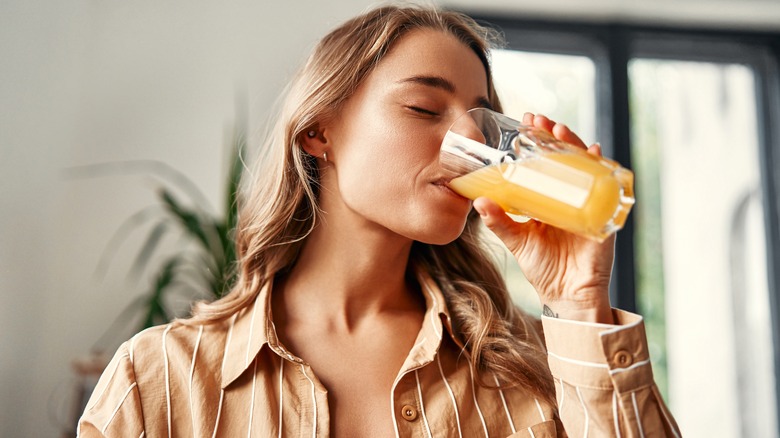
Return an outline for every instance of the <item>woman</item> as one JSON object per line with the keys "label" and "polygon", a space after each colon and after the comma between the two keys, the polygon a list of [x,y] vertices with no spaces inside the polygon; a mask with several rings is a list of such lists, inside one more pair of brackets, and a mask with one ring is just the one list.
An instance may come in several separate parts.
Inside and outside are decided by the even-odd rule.
{"label": "woman", "polygon": [[[256,171],[242,204],[237,235],[240,276],[231,293],[215,303],[197,305],[192,318],[142,332],[123,345],[105,371],[79,425],[81,436],[488,436],[675,436],[679,433],[653,382],[641,317],[609,308],[608,288],[614,240],[598,244],[536,222],[514,223],[496,204],[483,197],[472,202],[447,189],[437,162],[443,134],[455,118],[476,105],[502,109],[493,88],[488,60],[489,32],[462,15],[422,8],[381,7],[347,22],[323,38],[293,83],[266,147],[265,167]],[[544,336],[535,322],[512,305],[500,275],[477,237],[480,220],[505,242],[536,289],[544,306]],[[586,147],[574,133],[542,116],[526,114],[523,121],[551,131],[556,137]]]}

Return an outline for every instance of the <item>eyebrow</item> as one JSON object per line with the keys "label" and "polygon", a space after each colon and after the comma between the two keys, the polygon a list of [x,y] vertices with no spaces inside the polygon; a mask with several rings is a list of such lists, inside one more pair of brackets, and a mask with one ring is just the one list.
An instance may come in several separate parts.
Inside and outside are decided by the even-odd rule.
{"label": "eyebrow", "polygon": [[402,80],[398,83],[409,83],[418,84],[441,89],[450,93],[453,93],[457,90],[454,84],[448,80],[442,77],[438,76],[414,76]]}
{"label": "eyebrow", "polygon": [[[423,75],[419,76],[414,76],[400,80],[399,83],[404,84],[409,83],[422,85],[435,88],[441,89],[449,93],[455,93],[456,89],[455,85],[450,81],[440,76],[428,76]],[[480,107],[486,108],[492,110],[493,108],[488,99],[484,96],[480,96],[475,103]]]}

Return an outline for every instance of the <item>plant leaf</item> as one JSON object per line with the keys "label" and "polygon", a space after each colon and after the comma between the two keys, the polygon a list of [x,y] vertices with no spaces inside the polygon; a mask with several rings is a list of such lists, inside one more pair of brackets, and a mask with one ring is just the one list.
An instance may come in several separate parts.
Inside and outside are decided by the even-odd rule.
{"label": "plant leaf", "polygon": [[210,243],[207,237],[204,229],[204,225],[196,213],[181,206],[169,191],[164,188],[160,189],[160,196],[169,213],[183,225],[185,230],[193,237],[202,244],[206,250],[210,250]]}
{"label": "plant leaf", "polygon": [[118,174],[148,174],[155,175],[171,183],[184,192],[203,209],[213,210],[207,198],[194,182],[183,173],[163,162],[155,160],[128,160],[124,161],[105,162],[80,166],[76,166],[64,169],[63,173],[66,178],[114,176]]}
{"label": "plant leaf", "polygon": [[[146,303],[146,296],[138,296],[122,311],[103,334],[95,342],[90,350],[94,352],[106,352],[108,348],[112,348],[115,336],[115,332],[126,324],[131,318],[133,313]],[[124,339],[126,335],[122,332],[118,337]]]}
{"label": "plant leaf", "polygon": [[133,214],[122,223],[113,234],[100,257],[96,267],[94,275],[98,278],[103,278],[107,270],[108,265],[113,258],[121,244],[126,240],[134,229],[141,226],[145,222],[152,218],[154,213],[159,213],[160,209],[159,205],[152,205],[141,210]]}
{"label": "plant leaf", "polygon": [[245,149],[247,145],[246,141],[246,137],[242,131],[237,133],[234,137],[234,142],[231,153],[231,163],[226,190],[226,203],[225,210],[226,214],[225,218],[226,228],[229,231],[235,228],[237,221],[237,199],[240,183],[244,168],[244,162],[242,157],[242,153]]}
{"label": "plant leaf", "polygon": [[225,211],[225,222],[219,225],[219,234],[222,239],[222,246],[224,257],[220,276],[214,290],[215,296],[222,297],[233,285],[237,276],[236,265],[236,252],[235,233],[238,217],[238,197],[241,179],[244,171],[245,165],[242,154],[247,146],[245,128],[241,127],[234,136],[233,148],[231,156],[231,166],[228,178]]}
{"label": "plant leaf", "polygon": [[179,257],[171,257],[165,264],[156,278],[154,286],[149,296],[147,313],[144,323],[144,328],[146,328],[163,323],[169,322],[169,316],[165,310],[165,306],[163,300],[165,292],[172,283],[175,276],[175,270],[181,261]]}
{"label": "plant leaf", "polygon": [[165,232],[168,226],[166,222],[162,221],[153,227],[137,256],[127,276],[140,276]]}

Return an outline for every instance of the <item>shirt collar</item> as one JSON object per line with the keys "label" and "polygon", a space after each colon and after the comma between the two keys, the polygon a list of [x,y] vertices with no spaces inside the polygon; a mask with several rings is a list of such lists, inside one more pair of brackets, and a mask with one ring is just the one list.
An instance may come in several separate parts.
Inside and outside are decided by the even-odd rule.
{"label": "shirt collar", "polygon": [[399,375],[411,370],[418,369],[434,360],[442,342],[443,330],[446,329],[450,337],[458,343],[457,338],[453,336],[449,311],[446,301],[439,286],[426,270],[420,267],[415,267],[414,271],[426,303],[426,310],[421,328],[414,345],[401,368]]}
{"label": "shirt collar", "polygon": [[240,311],[230,319],[223,361],[221,384],[223,389],[239,377],[252,363],[262,347],[269,342],[269,333],[273,333],[272,339],[277,346],[278,341],[275,335],[271,314],[270,298],[273,281],[268,281],[261,289],[253,303]]}
{"label": "shirt collar", "polygon": [[[279,356],[298,363],[304,362],[289,352],[279,343],[272,317],[270,301],[273,281],[269,281],[264,285],[252,304],[239,311],[228,323],[228,332],[221,379],[221,388],[227,387],[248,369],[265,344]],[[449,310],[441,290],[429,273],[421,268],[415,268],[414,273],[420,285],[426,304],[426,310],[422,326],[415,343],[401,369],[401,373],[423,366],[433,360],[441,344],[444,328],[450,336],[462,349],[464,347],[453,333]]]}
{"label": "shirt collar", "polygon": [[[416,267],[414,272],[423,292],[425,296],[427,310],[426,313],[426,321],[431,321],[431,327],[438,330],[441,334],[441,325],[442,323],[450,337],[460,349],[466,349],[458,336],[454,332],[451,316],[448,304],[440,287],[428,271],[421,267]],[[431,314],[436,315],[440,324],[433,324]],[[424,320],[423,329],[425,329],[426,325]]]}

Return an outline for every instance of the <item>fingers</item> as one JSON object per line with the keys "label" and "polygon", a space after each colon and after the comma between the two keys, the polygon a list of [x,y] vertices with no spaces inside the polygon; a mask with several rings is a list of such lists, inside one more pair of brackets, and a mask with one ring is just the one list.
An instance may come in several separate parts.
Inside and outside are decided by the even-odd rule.
{"label": "fingers", "polygon": [[586,144],[581,140],[579,136],[569,129],[565,124],[557,123],[543,115],[536,115],[527,111],[523,117],[522,122],[524,125],[536,127],[552,133],[555,138],[582,148],[585,149],[587,148]]}
{"label": "fingers", "polygon": [[558,139],[563,141],[585,149],[587,148],[584,142],[573,132],[565,125],[556,123],[552,130],[553,135]]}
{"label": "fingers", "polygon": [[498,204],[486,197],[480,197],[474,200],[473,206],[481,216],[483,222],[507,247],[510,251],[514,252],[522,246],[525,239],[526,234],[522,232],[524,224],[516,222],[510,218]]}
{"label": "fingers", "polygon": [[603,156],[601,145],[598,143],[594,143],[594,144],[587,148],[588,152],[599,157]]}
{"label": "fingers", "polygon": [[543,115],[535,115],[534,117],[533,124],[535,127],[543,129],[549,132],[553,132],[554,127],[556,126],[556,123]]}

